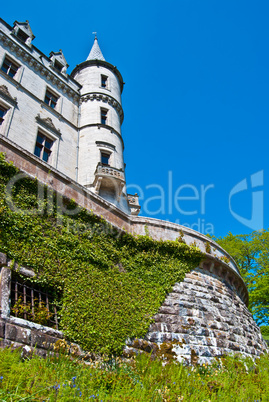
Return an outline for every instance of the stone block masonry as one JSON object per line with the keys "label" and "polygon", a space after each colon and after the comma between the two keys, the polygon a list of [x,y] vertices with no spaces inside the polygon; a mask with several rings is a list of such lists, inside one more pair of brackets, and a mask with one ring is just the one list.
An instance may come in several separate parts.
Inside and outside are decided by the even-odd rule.
{"label": "stone block masonry", "polygon": [[[208,264],[203,263],[196,270],[186,274],[184,281],[180,283],[176,283],[155,316],[147,334],[143,339],[151,345],[159,345],[176,341],[173,345],[173,351],[178,361],[191,363],[192,357],[195,353],[200,364],[210,362],[213,357],[219,357],[236,352],[246,356],[258,357],[262,353],[268,352],[268,347],[261,334],[259,328],[254,321],[252,316],[245,304],[237,293],[232,283],[228,280],[217,270],[211,267],[211,273]],[[143,342],[135,340],[127,345],[126,352],[134,351],[138,352],[139,347]]]}

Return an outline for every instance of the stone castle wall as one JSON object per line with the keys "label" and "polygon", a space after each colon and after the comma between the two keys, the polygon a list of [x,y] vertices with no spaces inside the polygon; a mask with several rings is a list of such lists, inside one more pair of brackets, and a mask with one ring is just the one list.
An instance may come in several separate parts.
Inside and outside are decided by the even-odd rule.
{"label": "stone castle wall", "polygon": [[209,362],[214,357],[221,356],[236,352],[248,356],[256,357],[268,350],[266,342],[263,340],[260,330],[239,294],[232,279],[225,275],[225,271],[208,260],[202,263],[196,270],[186,274],[184,281],[180,283],[176,283],[155,316],[147,334],[143,340],[135,340],[129,343],[125,351],[126,353],[135,352],[147,342],[154,348],[154,344],[160,345],[166,343],[174,342],[173,351],[177,360],[191,363],[192,355],[196,356],[200,364]]}
{"label": "stone castle wall", "polygon": [[[61,196],[74,199],[81,206],[104,218],[120,231],[126,231],[132,234],[149,234],[153,239],[174,240],[179,238],[188,244],[196,244],[205,254],[206,260],[194,271],[186,275],[185,280],[175,286],[154,318],[155,322],[150,326],[149,331],[144,340],[138,340],[154,344],[160,344],[164,342],[179,341],[172,346],[178,360],[189,360],[194,352],[198,357],[200,362],[208,361],[212,356],[218,356],[231,352],[238,352],[248,355],[256,356],[268,350],[259,330],[247,308],[248,300],[248,293],[234,260],[218,245],[214,241],[195,231],[176,224],[155,219],[127,215],[116,207],[59,172],[52,168],[35,156],[19,147],[8,139],[0,136],[0,151],[6,153],[7,161],[13,161],[18,168],[32,177],[36,177],[39,181],[54,190]],[[21,343],[22,338],[21,329],[14,330],[14,325],[23,329],[27,345],[33,346],[37,330],[43,335],[57,338],[62,336],[61,332],[52,335],[51,329],[41,328],[36,323],[33,329],[29,328],[29,322],[24,323],[16,321],[2,312],[2,331],[3,345],[7,345],[11,342]],[[126,350],[135,350],[133,341],[126,348]],[[41,347],[42,351],[46,349]]]}

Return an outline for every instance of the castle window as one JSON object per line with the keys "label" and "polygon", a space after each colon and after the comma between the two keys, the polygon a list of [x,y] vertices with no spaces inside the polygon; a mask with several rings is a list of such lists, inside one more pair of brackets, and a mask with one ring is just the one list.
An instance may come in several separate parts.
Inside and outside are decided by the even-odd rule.
{"label": "castle window", "polygon": [[106,109],[101,108],[101,123],[105,125],[106,123],[107,125],[107,118],[108,110]]}
{"label": "castle window", "polygon": [[49,293],[48,293],[47,289],[41,287],[28,281],[18,277],[12,272],[10,291],[11,315],[20,318],[24,319],[54,328],[54,329],[58,329],[58,323],[59,319],[56,304],[56,297]]}
{"label": "castle window", "polygon": [[45,96],[45,100],[44,100],[46,104],[50,106],[50,107],[54,109],[55,108],[57,103],[58,97],[56,96],[48,90],[47,89]]}
{"label": "castle window", "polygon": [[54,68],[59,72],[61,72],[63,68],[63,65],[56,60],[55,60],[54,64]]}
{"label": "castle window", "polygon": [[15,75],[19,67],[17,64],[12,61],[7,57],[6,56],[2,65],[1,70],[5,72],[5,73],[13,78]]}
{"label": "castle window", "polygon": [[8,109],[7,109],[4,107],[0,105],[0,126],[1,126],[4,120],[4,118]]}
{"label": "castle window", "polygon": [[30,36],[26,34],[23,30],[19,29],[17,33],[17,37],[23,42],[25,43],[29,37]]}
{"label": "castle window", "polygon": [[101,161],[102,165],[110,166],[109,165],[110,154],[105,152],[101,152]]}
{"label": "castle window", "polygon": [[108,77],[104,75],[101,75],[101,87],[103,88],[107,88],[108,86]]}
{"label": "castle window", "polygon": [[49,138],[47,137],[43,134],[39,132],[38,131],[37,137],[34,154],[43,160],[43,161],[48,162],[50,158],[52,145],[53,145],[53,141]]}

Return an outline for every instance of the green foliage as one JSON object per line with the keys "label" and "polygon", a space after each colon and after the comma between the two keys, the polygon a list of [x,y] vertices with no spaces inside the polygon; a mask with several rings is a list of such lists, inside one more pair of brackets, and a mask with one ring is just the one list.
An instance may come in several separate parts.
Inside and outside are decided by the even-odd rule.
{"label": "green foliage", "polygon": [[215,238],[214,240],[218,242],[235,260],[248,287],[250,299],[249,303],[249,307],[256,321],[260,325],[262,324],[269,325],[269,230],[262,230],[260,231],[255,231],[248,235],[234,235],[230,233],[226,236],[222,238]]}
{"label": "green foliage", "polygon": [[226,357],[212,364],[193,367],[188,367],[174,362],[164,365],[161,360],[151,360],[147,355],[141,355],[127,363],[120,359],[100,360],[89,365],[73,360],[63,355],[49,357],[45,359],[35,356],[30,359],[21,359],[20,350],[0,349],[0,401],[16,402],[23,401],[58,401],[67,402],[79,400],[86,401],[91,400],[107,402],[118,401],[139,402],[186,401],[190,402],[215,401],[225,402],[230,401],[238,402],[247,401],[268,401],[269,389],[269,355],[264,355],[254,363],[251,359],[246,359],[235,357]]}
{"label": "green foliage", "polygon": [[11,314],[16,316],[17,317],[21,318],[25,318],[25,314],[28,320],[35,322],[42,325],[47,325],[49,321],[53,314],[52,314],[46,306],[44,302],[37,299],[34,300],[34,304],[33,309],[30,303],[24,303],[21,296],[20,296],[11,309]]}
{"label": "green foliage", "polygon": [[[119,353],[127,337],[141,337],[146,333],[154,315],[174,283],[183,280],[186,273],[198,265],[203,255],[197,247],[190,247],[183,243],[170,241],[155,241],[148,236],[132,236],[126,233],[121,234],[105,221],[83,209],[79,209],[75,215],[71,213],[78,208],[72,200],[62,199],[47,188],[40,189],[40,183],[27,177],[14,184],[10,198],[5,193],[6,187],[11,178],[20,172],[12,165],[7,163],[1,154],[0,162],[0,251],[5,253],[21,265],[30,267],[38,274],[33,280],[44,286],[50,286],[62,295],[62,309],[60,313],[60,325],[69,339],[80,344],[84,349],[105,353]],[[45,196],[38,197],[38,191]],[[63,214],[63,206],[67,212]]]}
{"label": "green foliage", "polygon": [[269,341],[269,326],[262,325],[260,328],[262,334],[264,339],[268,341]]}

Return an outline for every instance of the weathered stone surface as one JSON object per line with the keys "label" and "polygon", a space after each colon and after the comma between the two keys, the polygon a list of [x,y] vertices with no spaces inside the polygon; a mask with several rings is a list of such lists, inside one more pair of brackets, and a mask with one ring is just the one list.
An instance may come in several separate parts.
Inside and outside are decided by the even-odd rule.
{"label": "weathered stone surface", "polygon": [[23,344],[27,344],[29,345],[31,341],[31,330],[7,323],[6,324],[5,335],[6,339],[8,339],[15,342],[15,341]]}
{"label": "weathered stone surface", "polygon": [[33,330],[32,331],[32,337],[31,342],[33,347],[36,347],[46,349],[51,349],[54,347],[53,346],[58,339],[59,338],[54,337],[42,332],[43,331]]}
{"label": "weathered stone surface", "polygon": [[4,338],[5,336],[5,322],[2,322],[1,320],[0,325],[0,338]]}
{"label": "weathered stone surface", "polygon": [[9,268],[3,267],[2,266],[0,277],[0,300],[1,314],[3,317],[8,316],[10,311],[9,304],[9,292],[11,276],[11,272]]}
{"label": "weathered stone surface", "polygon": [[[192,350],[196,353],[200,363],[207,362],[213,357],[235,352],[239,352],[245,355],[251,355],[258,356],[267,350],[267,346],[261,335],[259,327],[255,323],[251,314],[237,293],[228,286],[227,281],[215,273],[198,268],[194,271],[187,274],[184,281],[175,285],[162,306],[154,317],[155,321],[150,327],[145,340],[159,344],[175,340],[186,342],[180,346],[176,346],[172,349],[176,352],[178,360],[190,362]],[[131,343],[129,347],[135,346]]]}
{"label": "weathered stone surface", "polygon": [[0,266],[5,266],[7,263],[7,258],[6,254],[2,253],[0,253]]}
{"label": "weathered stone surface", "polygon": [[[13,317],[6,317],[4,318],[0,318],[0,338],[2,338],[0,342],[0,347],[22,348],[22,353],[24,356],[32,354],[33,352],[41,356],[46,356],[47,352],[52,349],[56,341],[63,338],[63,334],[59,331],[25,320]],[[79,349],[79,345],[72,345],[73,350],[75,348]]]}

